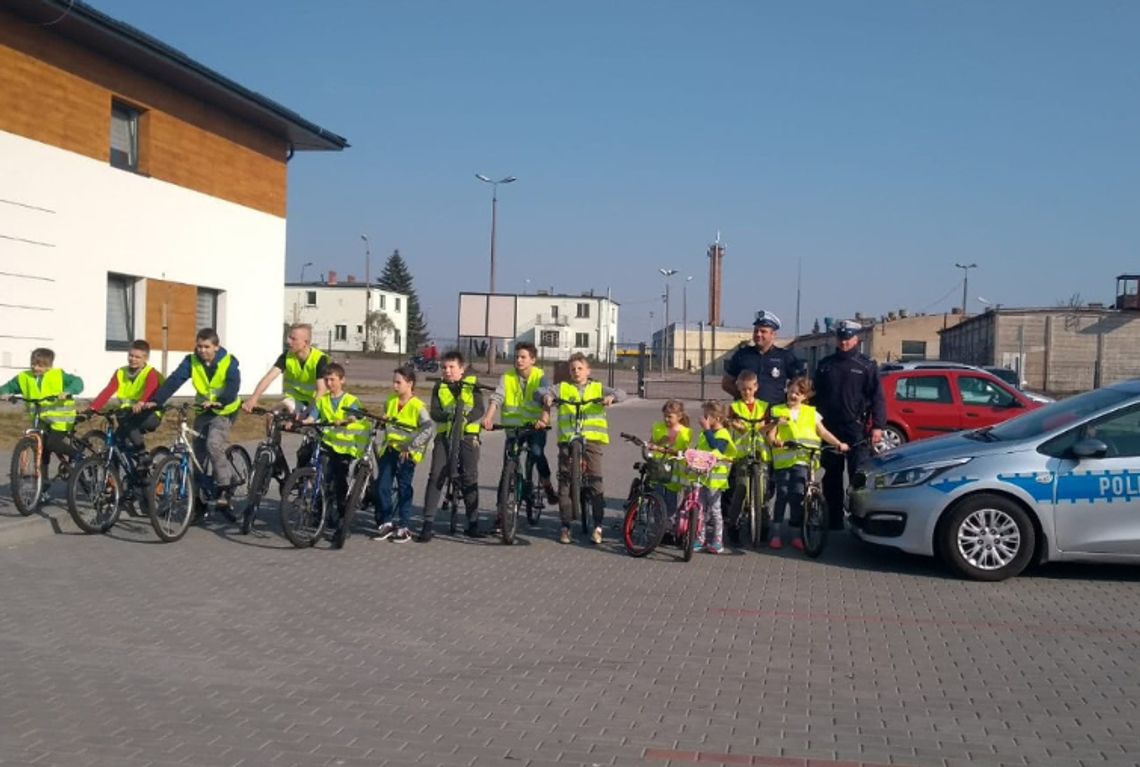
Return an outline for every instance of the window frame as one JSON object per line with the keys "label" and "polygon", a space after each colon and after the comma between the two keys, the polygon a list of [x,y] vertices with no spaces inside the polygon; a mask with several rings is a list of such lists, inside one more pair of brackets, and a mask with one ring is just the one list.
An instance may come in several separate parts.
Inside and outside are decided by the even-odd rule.
{"label": "window frame", "polygon": [[[559,348],[560,338],[560,331],[556,330],[540,330],[539,341],[538,347],[542,348]],[[554,342],[547,342],[551,340]]]}
{"label": "window frame", "polygon": [[317,306],[317,296],[318,292],[315,290],[306,290],[305,301],[305,306],[309,307],[313,307]]}
{"label": "window frame", "polygon": [[[221,290],[216,289],[203,286],[197,286],[196,293],[196,325],[199,330],[203,328],[211,328],[218,329],[218,324],[220,305]],[[201,301],[204,295],[212,297],[212,315],[207,323],[203,324],[204,320],[201,314]]]}
{"label": "window frame", "polygon": [[588,332],[575,332],[574,348],[579,349],[590,349],[590,333]]}
{"label": "window frame", "polygon": [[[947,374],[929,374],[927,375],[901,375],[896,378],[893,397],[896,402],[915,403],[926,405],[954,405],[953,388]],[[899,390],[910,386],[917,390],[922,382],[927,382],[927,388],[932,385],[938,387],[940,386],[934,381],[941,381],[941,386],[938,390],[940,396],[936,399],[903,396]]]}
{"label": "window frame", "polygon": [[334,324],[333,333],[333,341],[347,341],[347,336],[348,326],[345,324]]}
{"label": "window frame", "polygon": [[[140,162],[139,153],[140,140],[139,136],[142,112],[138,109],[119,100],[111,100],[111,136],[109,140],[109,164],[114,168],[134,173],[139,173]],[[116,160],[116,150],[114,144],[114,138],[116,119],[125,120],[127,127],[129,145],[125,162]]]}
{"label": "window frame", "polygon": [[[138,282],[138,278],[133,276],[115,272],[107,272],[105,318],[105,351],[128,351],[135,335],[135,328],[137,300],[136,289]],[[107,334],[110,319],[109,315],[111,308],[111,295],[112,281],[121,281],[125,297],[126,295],[125,318],[126,340],[111,339]]]}
{"label": "window frame", "polygon": [[589,302],[578,302],[576,309],[576,318],[581,319],[590,319],[590,306]]}
{"label": "window frame", "polygon": [[[1010,409],[1018,401],[1016,397],[1004,387],[985,377],[978,375],[963,374],[955,376],[955,383],[959,399],[965,407],[991,407],[1003,409]],[[967,393],[962,384],[967,379],[973,381],[978,381],[994,390],[1000,395],[1009,399],[1004,404],[991,402],[988,397],[986,401],[972,401],[967,398]]]}

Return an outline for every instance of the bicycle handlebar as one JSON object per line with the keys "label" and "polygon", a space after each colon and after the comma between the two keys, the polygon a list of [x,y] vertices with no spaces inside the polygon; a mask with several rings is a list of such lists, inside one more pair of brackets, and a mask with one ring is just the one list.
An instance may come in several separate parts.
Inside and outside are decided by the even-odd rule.
{"label": "bicycle handlebar", "polygon": [[536,423],[532,423],[532,424],[520,426],[509,426],[502,424],[494,424],[491,428],[492,431],[506,431],[529,432],[540,432],[548,430],[549,426],[539,428]]}
{"label": "bicycle handlebar", "polygon": [[487,391],[494,392],[497,388],[477,381],[470,381],[448,382],[437,376],[429,376],[425,380],[438,383],[443,383],[449,385],[458,384],[464,387],[481,389]]}
{"label": "bicycle handlebar", "polygon": [[586,405],[595,404],[605,404],[605,398],[594,398],[583,400],[567,400],[557,397],[552,397],[551,400],[553,405],[566,405],[573,406],[580,408]]}

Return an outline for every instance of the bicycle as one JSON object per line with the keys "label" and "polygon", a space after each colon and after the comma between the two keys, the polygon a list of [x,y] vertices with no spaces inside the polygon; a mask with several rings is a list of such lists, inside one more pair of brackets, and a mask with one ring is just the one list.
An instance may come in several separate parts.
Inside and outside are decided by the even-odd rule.
{"label": "bicycle", "polygon": [[255,406],[250,412],[257,415],[269,415],[271,419],[267,428],[267,435],[256,448],[246,501],[242,511],[241,524],[241,534],[250,534],[262,501],[267,493],[272,480],[277,478],[281,491],[289,472],[288,462],[281,445],[281,435],[295,419],[294,414],[281,410],[270,410]]}
{"label": "bicycle", "polygon": [[769,465],[765,456],[766,444],[758,426],[767,422],[765,418],[747,418],[734,414],[732,419],[745,423],[746,431],[742,442],[737,442],[744,457],[737,460],[736,481],[733,488],[729,513],[741,534],[741,539],[756,549],[760,548],[767,539],[771,522],[767,502]]}
{"label": "bicycle", "polygon": [[[541,487],[534,481],[535,459],[529,448],[529,439],[541,431],[533,425],[516,427],[497,424],[492,429],[508,432],[504,464],[501,474],[498,495],[498,513],[501,539],[509,546],[514,543],[520,506],[525,505],[528,524],[537,526],[543,505]],[[524,449],[526,453],[522,471],[519,465]]]}
{"label": "bicycle", "polygon": [[[129,410],[113,409],[93,413],[106,419],[106,426],[103,435],[105,449],[101,452],[83,459],[70,474],[67,492],[67,508],[72,519],[80,530],[88,534],[100,534],[108,532],[117,522],[124,507],[132,517],[137,513],[134,508],[134,502],[146,503],[148,469],[140,464],[138,456],[120,446],[114,436],[121,418],[129,414]],[[157,448],[151,455],[151,466],[160,457],[165,448]]]}
{"label": "bicycle", "polygon": [[[203,436],[189,425],[188,412],[198,406],[186,402],[173,409],[178,419],[177,433],[167,455],[154,465],[149,479],[148,494],[148,513],[155,532],[163,542],[174,542],[182,538],[197,515],[208,520],[212,511],[217,510],[231,523],[240,524],[240,519],[234,514],[234,508],[242,502],[249,481],[251,461],[247,451],[239,445],[229,445],[224,452],[235,480],[227,488],[218,487],[210,475],[211,462],[208,455],[200,462],[193,451],[193,439]],[[218,505],[220,500],[230,500],[229,504]]]}
{"label": "bicycle", "polygon": [[642,452],[642,460],[633,464],[638,474],[632,481],[625,506],[625,514],[622,527],[624,544],[628,553],[635,558],[645,557],[659,546],[664,536],[666,527],[666,511],[659,490],[671,477],[670,468],[664,461],[649,454],[655,447],[635,435],[621,433],[620,437],[640,447]]}
{"label": "bicycle", "polygon": [[582,426],[584,419],[582,411],[587,405],[604,404],[604,398],[594,398],[582,400],[565,400],[554,396],[552,407],[568,406],[574,408],[573,423],[568,442],[570,453],[568,464],[570,472],[569,482],[571,510],[571,521],[576,516],[580,518],[583,535],[590,533],[590,520],[585,513],[584,500],[590,500],[589,493],[583,499],[583,491],[590,489],[582,486],[583,478],[588,471],[585,448],[586,444],[585,434]]}
{"label": "bicycle", "polygon": [[687,480],[682,499],[679,503],[674,526],[674,537],[682,548],[683,561],[688,562],[692,559],[696,544],[704,540],[704,504],[701,498],[701,490],[707,483],[719,460],[717,454],[690,448],[682,453],[686,466],[686,474]]}
{"label": "bicycle", "polygon": [[[44,475],[43,457],[45,429],[41,422],[41,413],[45,403],[55,403],[61,399],[57,396],[29,399],[17,395],[9,397],[10,402],[24,401],[30,410],[32,422],[15,444],[10,465],[10,488],[14,505],[21,514],[27,516],[37,511],[44,499],[46,488],[56,479],[66,479],[70,472],[72,462],[59,455],[56,476]],[[76,465],[90,455],[98,452],[103,444],[103,433],[97,429],[75,437],[74,431],[58,432],[75,452],[74,461]],[[76,417],[76,424],[84,422],[88,418],[81,414]]]}
{"label": "bicycle", "polygon": [[[449,509],[449,533],[454,536],[458,531],[459,508],[461,481],[459,473],[459,454],[467,423],[467,417],[470,411],[467,405],[463,403],[462,397],[456,397],[456,408],[459,415],[448,420],[448,470],[443,489],[441,507]],[[464,380],[460,382],[462,386],[494,391],[494,388],[477,382]],[[429,377],[428,381],[441,382],[441,378]]]}
{"label": "bicycle", "polygon": [[[822,483],[819,477],[820,464],[819,457],[824,450],[839,453],[836,448],[829,446],[813,446],[794,441],[783,442],[783,448],[805,451],[808,455],[808,473],[803,504],[803,517],[801,528],[805,554],[812,558],[818,558],[825,548],[830,526],[829,510],[822,489]],[[848,446],[853,448],[863,443],[861,442]]]}
{"label": "bicycle", "polygon": [[356,511],[364,505],[364,501],[369,497],[369,489],[374,486],[378,476],[377,442],[380,430],[388,424],[387,418],[370,413],[364,409],[360,415],[365,419],[371,421],[373,425],[369,435],[369,440],[363,456],[356,460],[351,473],[352,478],[346,495],[344,512],[335,529],[332,541],[333,548],[342,549],[351,533],[350,527]]}

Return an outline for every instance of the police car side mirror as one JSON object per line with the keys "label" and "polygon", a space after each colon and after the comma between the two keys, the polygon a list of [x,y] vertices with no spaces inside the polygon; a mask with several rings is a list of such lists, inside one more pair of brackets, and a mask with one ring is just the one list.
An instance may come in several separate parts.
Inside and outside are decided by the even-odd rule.
{"label": "police car side mirror", "polygon": [[1078,441],[1072,446],[1071,451],[1072,455],[1077,458],[1095,458],[1104,457],[1108,451],[1108,446],[1101,440],[1094,438],[1085,438]]}

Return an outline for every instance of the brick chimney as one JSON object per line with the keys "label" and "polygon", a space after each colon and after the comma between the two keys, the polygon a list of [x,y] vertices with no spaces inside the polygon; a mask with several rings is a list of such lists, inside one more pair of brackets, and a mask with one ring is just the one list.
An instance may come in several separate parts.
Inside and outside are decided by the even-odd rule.
{"label": "brick chimney", "polygon": [[353,284],[357,282],[355,275],[349,274],[346,278],[346,283]]}
{"label": "brick chimney", "polygon": [[332,286],[337,285],[337,273],[333,270],[329,270],[327,277],[327,285]]}
{"label": "brick chimney", "polygon": [[709,291],[708,320],[710,326],[723,326],[723,320],[721,314],[723,261],[725,253],[725,247],[719,240],[718,234],[718,241],[709,246],[707,253],[709,261],[709,270],[708,287]]}

